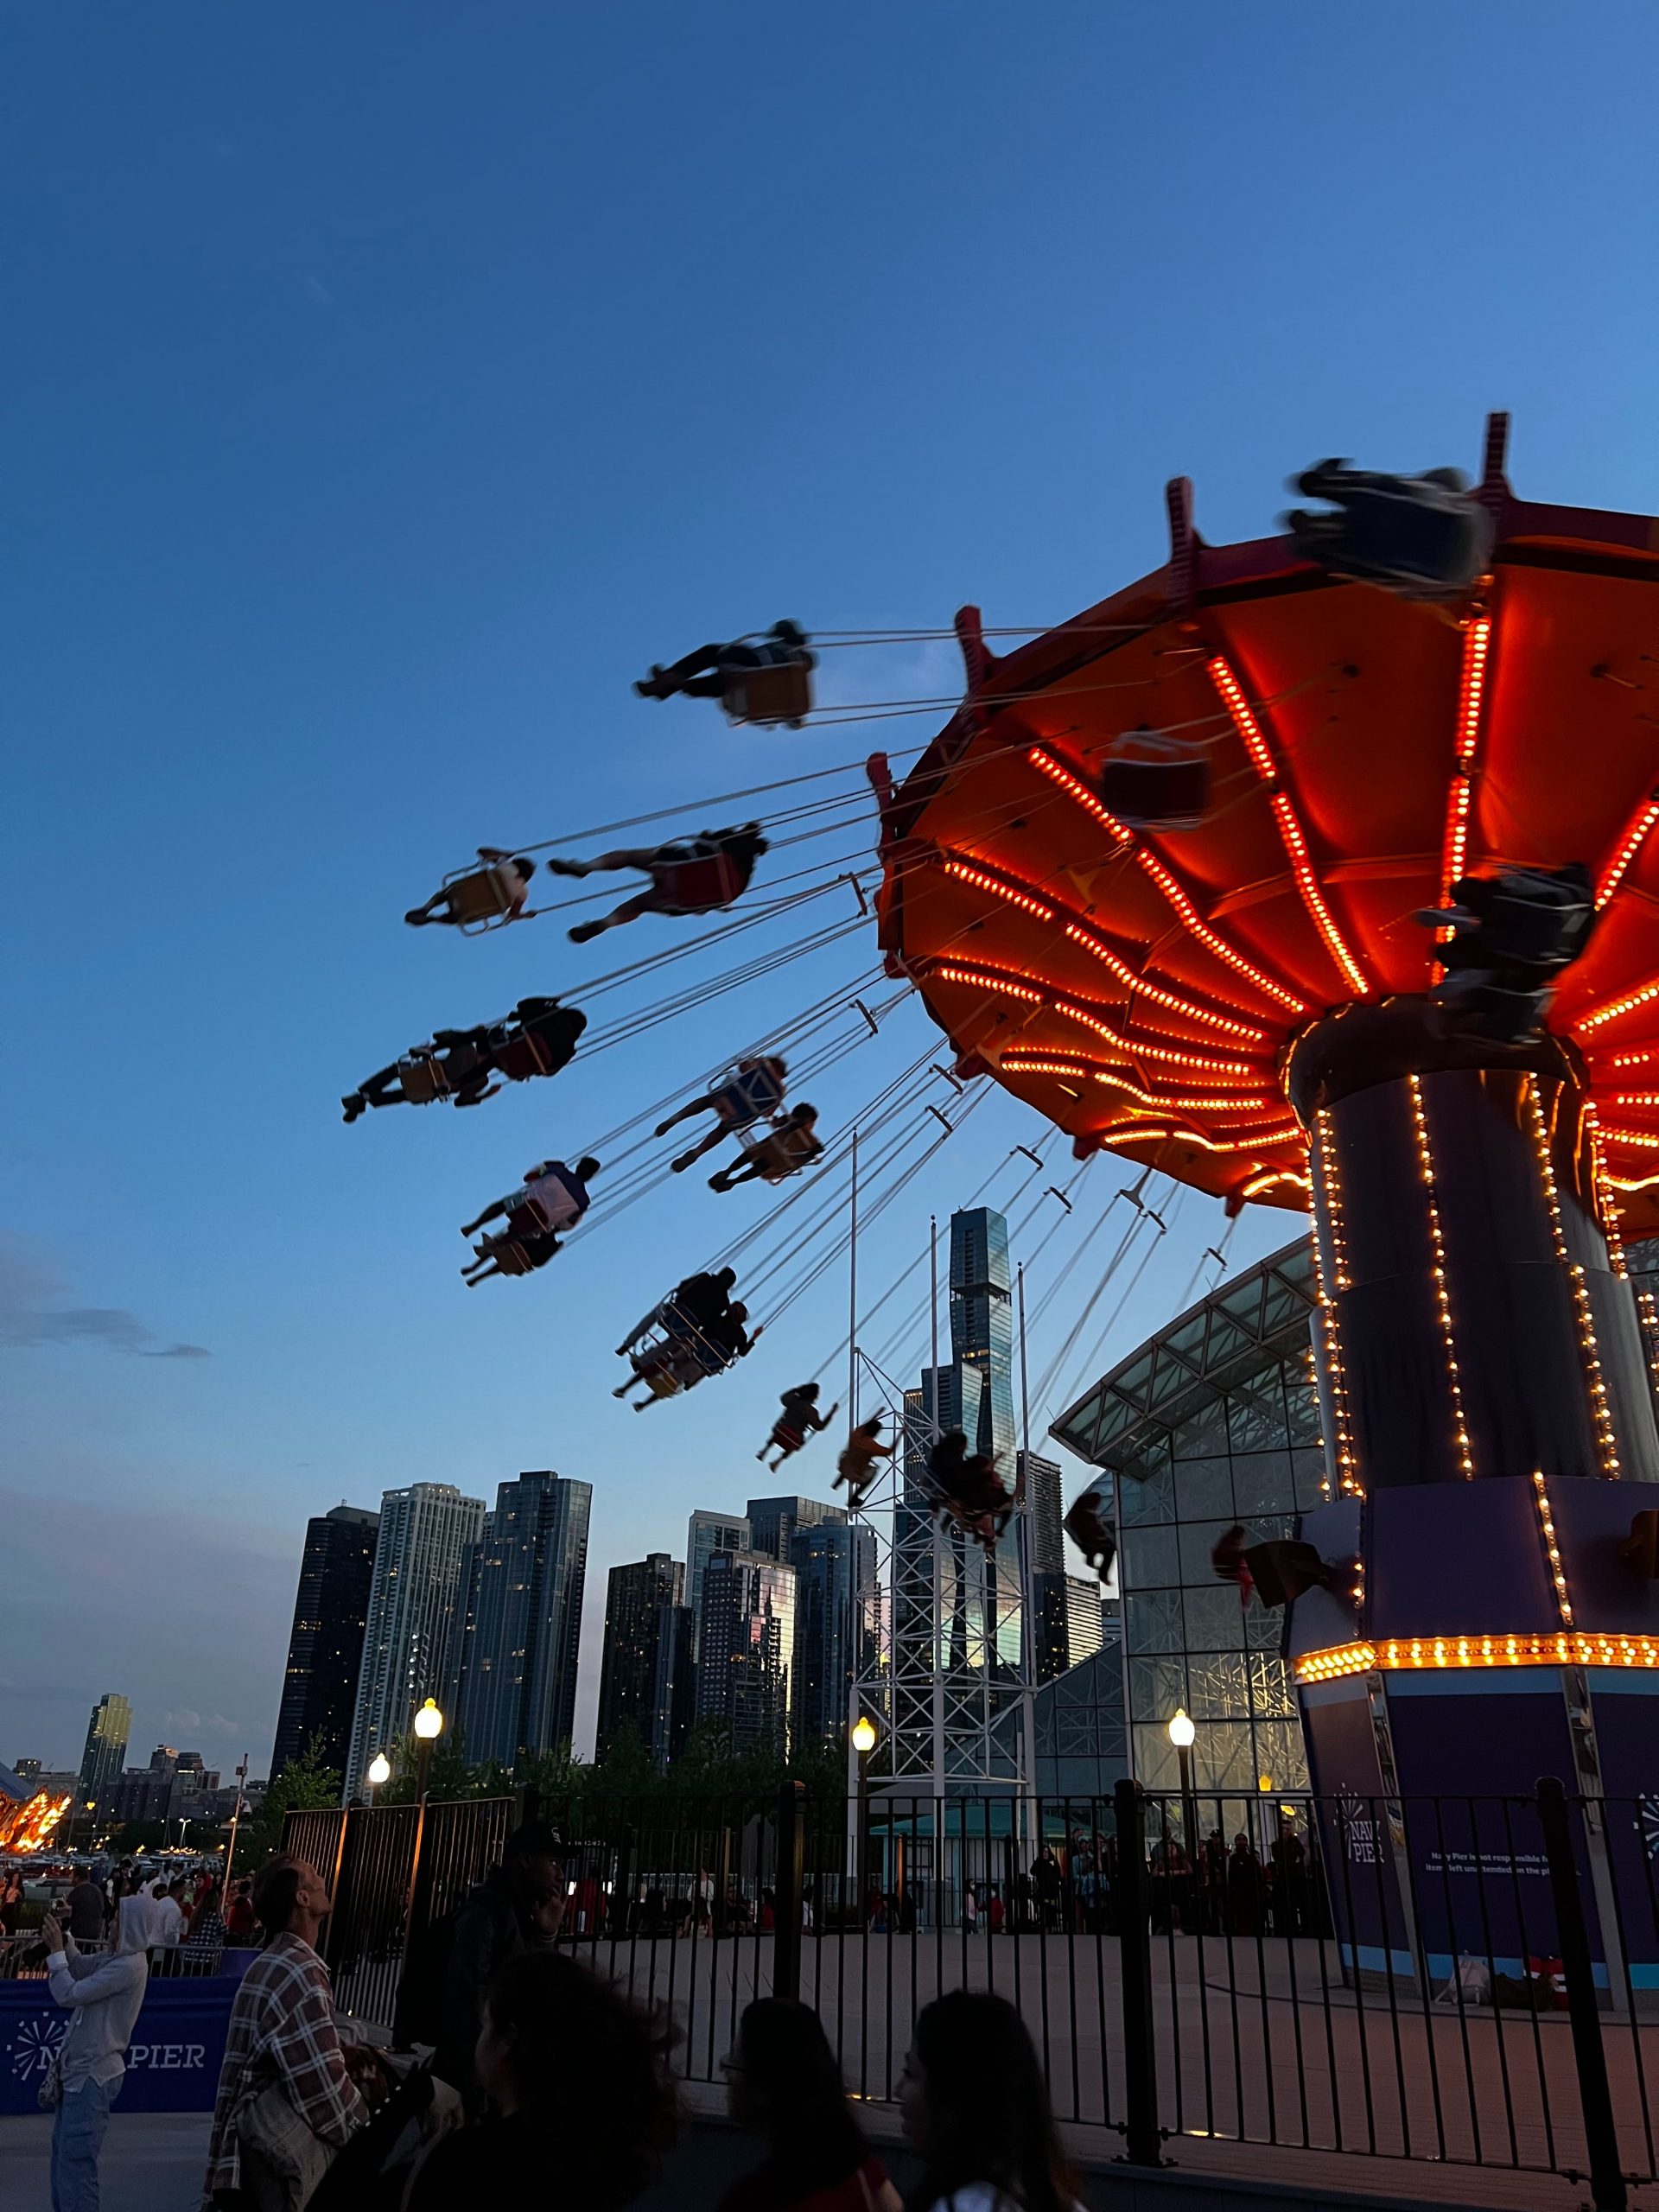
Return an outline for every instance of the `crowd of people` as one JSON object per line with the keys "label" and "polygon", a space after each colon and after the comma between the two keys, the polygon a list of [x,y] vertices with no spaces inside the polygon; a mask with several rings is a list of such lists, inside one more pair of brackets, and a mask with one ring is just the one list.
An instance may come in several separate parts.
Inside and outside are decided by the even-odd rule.
{"label": "crowd of people", "polygon": [[[568,1885],[556,1835],[533,1823],[510,1837],[504,1859],[453,1917],[439,1971],[412,1952],[394,2043],[416,2046],[410,2056],[372,2049],[337,2018],[316,1937],[332,1902],[319,1871],[293,1858],[276,1858],[255,1879],[252,1906],[266,1937],[236,1997],[212,2125],[203,2212],[445,2212],[464,2202],[527,2202],[554,2195],[600,2212],[626,2205],[657,2176],[679,2124],[669,2024],[559,1945]],[[816,2012],[790,1999],[760,1998],[741,2013],[726,2066],[731,2119],[761,2145],[760,2161],[725,2193],[719,2212],[984,2212],[1010,2198],[1027,2212],[1071,2212],[1078,2193],[1058,2150],[1039,2059],[1015,2010],[987,1993],[955,1991],[921,2012],[903,2078],[904,2132],[922,2167],[922,2184],[902,2201],[863,2132]],[[112,2036],[132,1999],[130,1970],[107,1982]]]}
{"label": "crowd of people", "polygon": [[[551,1827],[531,1821],[509,1836],[502,1859],[455,1911],[433,1924],[406,1955],[391,2050],[372,2046],[338,2018],[317,1938],[333,1904],[323,1875],[300,1859],[279,1856],[226,1899],[215,1869],[154,1877],[126,1860],[99,1881],[85,1867],[42,1928],[52,1996],[73,2016],[48,2088],[57,2107],[52,2155],[54,2212],[96,2212],[99,2148],[149,1977],[197,1954],[257,1941],[231,2014],[210,2138],[203,2212],[439,2212],[475,2187],[524,2199],[556,2185],[602,2209],[625,2204],[649,2183],[675,2133],[668,2026],[586,1967],[564,1937],[632,1933],[598,1883],[572,1882],[565,1848]],[[986,1993],[955,1991],[921,2012],[902,2088],[906,2131],[927,2177],[901,2212],[929,2212],[945,2198],[965,2212],[994,2212],[997,2196],[1065,2212],[1077,2195],[1055,2152],[1040,2068],[1014,2009]],[[727,2066],[732,2118],[766,2145],[761,2162],[728,2194],[720,2212],[900,2212],[900,2201],[860,2130],[816,2014],[782,1999],[761,1999],[743,2013]],[[1212,1827],[1192,1859],[1173,1834],[1155,1837],[1145,1872],[1153,1930],[1222,1936],[1324,1932],[1323,1879],[1294,1824],[1282,1823],[1267,1854]],[[1124,1895],[1116,1838],[1077,1830],[1002,1879],[969,1882],[952,1910],[968,1932],[1116,1933]],[[653,1933],[764,1934],[776,1928],[776,1898],[701,1873],[682,1906],[653,1890],[636,1907]],[[872,1880],[857,1910],[868,1934],[912,1934],[924,1912],[904,1881],[889,1892]],[[802,1916],[808,1929],[841,1919],[836,1899],[808,1882]]]}

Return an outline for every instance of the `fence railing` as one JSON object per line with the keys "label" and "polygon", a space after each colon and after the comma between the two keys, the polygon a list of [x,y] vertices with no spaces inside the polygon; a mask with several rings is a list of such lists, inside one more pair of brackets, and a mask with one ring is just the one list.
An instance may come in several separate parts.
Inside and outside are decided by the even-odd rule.
{"label": "fence railing", "polygon": [[[686,2078],[717,2082],[745,2004],[764,1993],[800,1996],[819,2012],[851,2089],[871,2100],[893,2099],[917,2012],[935,1996],[958,1986],[995,1990],[1020,2010],[1042,2056],[1058,2118],[1112,2132],[1132,2162],[1155,2163],[1182,2137],[1587,2179],[1599,2212],[1622,2212],[1630,2183],[1659,2180],[1647,2086],[1659,2069],[1659,1800],[1583,1799],[1546,1781],[1525,1798],[1274,1799],[1208,1792],[1150,1794],[1126,1783],[1109,1798],[911,1796],[878,1783],[868,1801],[809,1801],[794,1787],[778,1802],[581,1799],[556,1817],[564,1840],[565,1942],[640,1999],[672,2012]],[[499,1862],[516,1808],[508,1800],[289,1815],[283,1843],[331,1878],[336,1904],[323,1941],[341,2008],[391,2027],[405,1948]]]}
{"label": "fence railing", "polygon": [[[0,1982],[45,1978],[48,1972],[48,1948],[44,1939],[38,1930],[0,1936]],[[151,1975],[169,1977],[210,1976],[218,1974],[223,1947],[194,1951],[183,1944],[177,1947],[158,1947],[150,1954]],[[82,1955],[96,1957],[108,1952],[108,1941],[77,1940],[75,1948]]]}

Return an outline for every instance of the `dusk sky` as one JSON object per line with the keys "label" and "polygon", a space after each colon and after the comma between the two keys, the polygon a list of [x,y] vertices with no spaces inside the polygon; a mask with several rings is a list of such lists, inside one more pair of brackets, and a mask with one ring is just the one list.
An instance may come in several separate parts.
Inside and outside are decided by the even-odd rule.
{"label": "dusk sky", "polygon": [[[1059,621],[1164,558],[1163,482],[1186,473],[1212,541],[1271,529],[1288,472],[1332,453],[1385,468],[1478,463],[1485,411],[1512,410],[1511,475],[1523,494],[1656,512],[1654,15],[1649,6],[1114,7],[439,4],[172,5],[14,9],[3,40],[6,484],[0,519],[10,917],[15,950],[0,982],[15,1080],[0,1132],[0,1756],[73,1764],[97,1695],[130,1695],[135,1763],[160,1740],[265,1770],[306,1516],[422,1478],[486,1497],[518,1470],[550,1466],[595,1485],[578,1747],[590,1750],[606,1569],[655,1548],[682,1554],[691,1508],[742,1506],[779,1390],[815,1369],[846,1332],[845,1265],[814,1283],[738,1373],[638,1418],[611,1400],[624,1329],[779,1198],[709,1193],[700,1173],[649,1192],[531,1280],[462,1287],[458,1226],[543,1155],[575,1151],[874,964],[870,929],[471,1113],[399,1110],[343,1128],[339,1096],[415,1039],[683,944],[700,925],[652,922],[578,950],[552,919],[472,942],[400,921],[477,843],[543,841],[672,806],[677,830],[745,816],[703,799],[848,763],[849,772],[753,807],[848,790],[866,751],[919,746],[944,714],[773,733],[728,728],[714,706],[634,699],[646,663],[791,615],[812,630],[942,628],[968,599],[995,625]],[[859,1251],[867,1304],[925,1246],[929,1213],[1013,1193],[1042,1126],[996,1093],[874,1220]],[[1122,1168],[1099,1160],[1052,1240],[1053,1202],[1029,1226],[1033,1380],[1058,1356],[1121,1234]],[[1102,1344],[1115,1290],[1084,1325],[1033,1424],[1170,1315],[1224,1224],[1219,1205],[1189,1194]],[[594,1003],[594,1035],[723,967],[857,913],[848,889]],[[936,698],[959,685],[954,648],[925,643],[826,655],[826,702]],[[912,1004],[812,1087],[828,1121],[844,1123],[938,1039]],[[757,883],[870,846],[864,823],[770,860]],[[1228,1253],[1247,1262],[1297,1234],[1297,1216],[1251,1212]],[[904,1380],[925,1354],[921,1320],[882,1363]],[[827,1440],[790,1471],[828,1496]]]}

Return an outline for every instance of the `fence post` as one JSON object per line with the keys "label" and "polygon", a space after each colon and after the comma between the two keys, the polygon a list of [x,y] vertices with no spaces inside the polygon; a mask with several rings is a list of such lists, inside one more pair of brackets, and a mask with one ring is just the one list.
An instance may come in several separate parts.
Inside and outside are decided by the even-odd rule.
{"label": "fence post", "polygon": [[1560,1778],[1546,1777],[1536,1781],[1536,1800],[1557,1923],[1557,1933],[1567,1989],[1572,2038],[1586,2132],[1592,2201],[1598,2212],[1626,2212],[1626,2186],[1622,2170],[1587,1929],[1573,1854],[1566,1791]]}
{"label": "fence post", "polygon": [[802,1936],[805,1796],[804,1785],[797,1780],[781,1785],[778,1805],[772,1996],[799,2001]]}
{"label": "fence post", "polygon": [[1118,1869],[1116,1886],[1120,1948],[1122,2024],[1124,2046],[1125,2161],[1154,2167],[1163,2164],[1159,2122],[1151,1962],[1150,1901],[1145,1840],[1144,1797],[1139,1783],[1123,1778],[1114,1788]]}

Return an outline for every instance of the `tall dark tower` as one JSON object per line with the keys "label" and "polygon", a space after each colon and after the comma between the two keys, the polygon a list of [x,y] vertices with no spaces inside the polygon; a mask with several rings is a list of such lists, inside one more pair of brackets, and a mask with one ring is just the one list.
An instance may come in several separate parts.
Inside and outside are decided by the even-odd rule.
{"label": "tall dark tower", "polygon": [[378,1528],[378,1513],[343,1504],[308,1522],[270,1770],[273,1779],[317,1740],[324,1764],[343,1774],[350,1742]]}
{"label": "tall dark tower", "polygon": [[496,1506],[488,1518],[475,1562],[469,1562],[458,1687],[458,1724],[467,1757],[511,1765],[568,1742],[572,1735],[592,1485],[548,1471],[534,1471],[499,1485]]}

